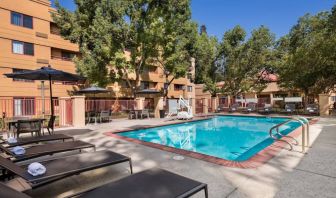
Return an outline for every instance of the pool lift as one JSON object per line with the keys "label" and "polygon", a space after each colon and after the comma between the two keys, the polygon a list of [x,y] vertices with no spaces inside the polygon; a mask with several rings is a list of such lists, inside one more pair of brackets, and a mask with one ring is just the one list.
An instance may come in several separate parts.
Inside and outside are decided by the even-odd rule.
{"label": "pool lift", "polygon": [[[189,100],[186,100],[180,95],[178,102],[178,110],[180,110],[177,114],[177,119],[188,120],[193,118],[192,108],[190,104],[189,105],[190,98],[187,99]],[[187,108],[187,111],[183,111],[183,108]]]}
{"label": "pool lift", "polygon": [[[301,130],[302,136],[302,152],[305,153],[305,147],[309,147],[310,146],[310,142],[309,135],[310,137],[309,130],[309,121],[304,117],[299,116],[295,116],[293,117],[292,117],[288,120],[284,122],[274,126],[269,130],[269,133],[270,137],[277,141],[282,141],[286,143],[290,146],[290,150],[293,150],[293,148],[292,144],[285,140],[281,139],[282,137],[286,137],[291,138],[295,140],[297,145],[298,145],[298,141],[292,137],[290,136],[283,135],[279,130],[280,127],[292,121],[296,121],[299,122],[302,127],[302,132]],[[276,134],[273,134],[273,130],[276,129]]]}

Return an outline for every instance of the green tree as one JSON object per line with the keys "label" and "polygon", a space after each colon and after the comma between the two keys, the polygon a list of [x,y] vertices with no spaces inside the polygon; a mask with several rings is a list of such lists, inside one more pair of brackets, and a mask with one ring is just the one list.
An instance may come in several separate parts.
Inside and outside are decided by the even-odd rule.
{"label": "green tree", "polygon": [[193,55],[195,58],[195,63],[196,71],[195,82],[200,84],[204,84],[204,91],[209,91],[212,96],[216,96],[220,90],[217,86],[217,82],[221,81],[221,72],[218,71],[218,67],[219,65],[216,59],[218,54],[218,49],[219,47],[217,39],[214,37],[208,36],[206,32],[206,28],[203,24],[200,29],[200,34],[196,36],[196,39],[193,46]]}
{"label": "green tree", "polygon": [[[103,86],[112,81],[124,79],[127,82],[132,91],[134,98],[140,87],[141,74],[146,67],[155,66],[160,66],[164,68],[165,73],[174,78],[185,76],[187,69],[187,61],[189,58],[187,53],[189,33],[191,29],[189,0],[174,0],[170,1],[150,0],[113,0],[115,1],[105,0],[98,1],[90,0],[75,0],[77,7],[74,13],[67,10],[56,3],[58,13],[53,16],[55,23],[60,27],[62,36],[67,39],[79,45],[82,56],[76,60],[77,69],[92,82]],[[129,51],[130,57],[125,56],[125,51]]]}
{"label": "green tree", "polygon": [[335,21],[336,15],[336,5],[331,12],[322,12],[313,16],[308,14],[300,18],[298,22],[291,30],[289,34],[282,38],[280,43],[277,47],[278,54],[281,54],[282,60],[279,65],[280,85],[285,88],[291,89],[295,89],[303,91],[305,95],[305,105],[307,102],[307,95],[312,94],[327,93],[335,89],[336,79],[336,57],[335,53],[336,47]]}
{"label": "green tree", "polygon": [[174,0],[160,2],[159,7],[154,14],[155,21],[153,24],[153,38],[155,39],[156,47],[156,54],[151,60],[159,65],[164,72],[166,82],[164,88],[164,96],[167,97],[168,92],[168,88],[174,79],[177,79],[182,77],[186,77],[191,63],[191,52],[197,30],[197,25],[191,21],[190,0]]}
{"label": "green tree", "polygon": [[265,88],[267,83],[263,76],[263,72],[268,72],[272,67],[272,63],[274,59],[274,36],[267,27],[261,26],[260,28],[253,30],[250,37],[246,40],[246,33],[239,25],[230,30],[225,32],[221,45],[220,57],[223,65],[224,81],[222,89],[223,93],[229,95],[236,96],[244,92],[255,91],[259,92]]}

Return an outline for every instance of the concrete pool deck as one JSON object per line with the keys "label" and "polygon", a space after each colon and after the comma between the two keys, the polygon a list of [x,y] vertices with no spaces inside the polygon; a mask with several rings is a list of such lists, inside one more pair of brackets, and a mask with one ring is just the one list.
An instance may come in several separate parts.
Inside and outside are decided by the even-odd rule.
{"label": "concrete pool deck", "polygon": [[[295,146],[293,151],[289,151],[284,149],[275,157],[263,165],[257,168],[245,169],[226,167],[184,156],[184,160],[176,160],[172,159],[178,154],[168,152],[145,146],[106,136],[103,133],[118,130],[124,130],[147,126],[160,125],[166,123],[173,123],[164,119],[128,120],[115,120],[110,123],[95,125],[91,125],[81,129],[70,129],[60,130],[60,132],[75,136],[76,139],[87,141],[96,145],[98,150],[107,149],[124,154],[132,158],[135,173],[153,167],[163,168],[171,171],[200,181],[208,184],[209,190],[209,197],[213,198],[234,197],[336,197],[336,119],[330,118],[321,118],[318,122],[311,126],[311,136],[312,148],[308,149],[307,154],[302,154],[300,146]],[[86,173],[56,182],[34,190],[31,194],[35,197],[61,197],[95,186],[130,175],[127,164],[120,164],[118,165],[104,168]],[[204,197],[203,193],[199,193],[192,197]]]}

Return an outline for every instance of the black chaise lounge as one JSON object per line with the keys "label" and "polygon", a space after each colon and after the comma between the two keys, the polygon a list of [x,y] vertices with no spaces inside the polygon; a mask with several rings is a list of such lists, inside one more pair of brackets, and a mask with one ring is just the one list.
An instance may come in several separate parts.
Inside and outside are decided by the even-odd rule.
{"label": "black chaise lounge", "polygon": [[20,146],[24,145],[35,144],[43,142],[56,141],[62,140],[63,142],[66,140],[70,140],[74,141],[74,137],[69,136],[64,134],[56,134],[54,135],[36,136],[32,137],[20,138],[17,139],[17,143],[8,143],[5,139],[4,142],[2,144],[9,148],[10,147]]}
{"label": "black chaise lounge", "polygon": [[81,151],[82,149],[93,148],[95,151],[95,145],[81,141],[69,141],[67,142],[62,142],[52,143],[34,146],[26,148],[25,149],[25,154],[21,155],[17,155],[8,148],[7,148],[2,145],[0,145],[0,149],[2,150],[9,155],[12,159],[12,161],[17,162],[30,159],[39,157],[47,155],[50,155],[58,153],[77,150]]}
{"label": "black chaise lounge", "polygon": [[248,113],[256,111],[256,103],[248,103],[248,105],[242,110],[244,113]]}
{"label": "black chaise lounge", "polygon": [[0,157],[0,166],[7,170],[10,173],[18,176],[25,180],[33,189],[66,177],[69,177],[73,175],[77,175],[84,172],[108,166],[125,162],[129,162],[131,174],[133,173],[131,159],[123,155],[109,151],[97,151],[64,157],[51,160],[41,161],[37,161],[46,167],[46,171],[45,174],[38,176],[34,176],[30,175],[27,171],[27,165],[18,165],[14,163],[10,160]]}
{"label": "black chaise lounge", "polygon": [[0,183],[0,197],[3,198],[31,198],[31,197],[21,192],[15,190],[10,187],[9,187],[2,183]]}
{"label": "black chaise lounge", "polygon": [[296,109],[295,104],[286,104],[285,106],[284,113],[290,113],[291,114],[296,113]]}
{"label": "black chaise lounge", "polygon": [[272,107],[270,106],[266,106],[262,107],[262,108],[258,110],[258,113],[263,114],[268,114],[272,113]]}
{"label": "black chaise lounge", "polygon": [[239,103],[235,103],[233,104],[229,107],[229,112],[238,112],[240,104],[239,106]]}
{"label": "black chaise lounge", "polygon": [[162,169],[150,169],[127,177],[114,182],[109,183],[100,187],[89,190],[81,193],[70,196],[71,197],[96,198],[108,198],[112,197],[129,198],[182,198],[189,197],[203,190],[206,198],[208,197],[208,193],[207,184],[206,184],[187,178]]}

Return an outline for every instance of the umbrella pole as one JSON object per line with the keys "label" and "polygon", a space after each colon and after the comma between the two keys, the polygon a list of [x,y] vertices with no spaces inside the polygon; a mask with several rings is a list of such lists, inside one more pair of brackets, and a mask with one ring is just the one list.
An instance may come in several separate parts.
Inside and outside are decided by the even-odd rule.
{"label": "umbrella pole", "polygon": [[98,116],[97,113],[96,100],[95,93],[93,93],[94,104],[95,118],[95,126],[97,123]]}
{"label": "umbrella pole", "polygon": [[44,119],[45,117],[45,97],[44,88],[45,90],[44,85],[44,81],[41,81],[41,89],[42,103],[42,115]]}
{"label": "umbrella pole", "polygon": [[[51,75],[49,75],[49,83],[50,97],[51,112],[51,118],[50,118],[51,120],[54,115],[54,107],[53,103],[52,90],[52,82]],[[54,125],[51,126],[52,132],[53,134],[54,132]]]}

